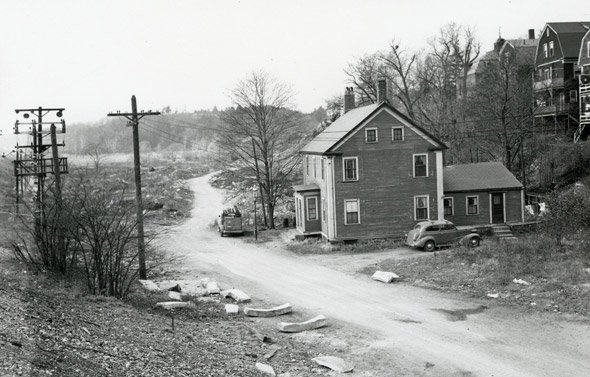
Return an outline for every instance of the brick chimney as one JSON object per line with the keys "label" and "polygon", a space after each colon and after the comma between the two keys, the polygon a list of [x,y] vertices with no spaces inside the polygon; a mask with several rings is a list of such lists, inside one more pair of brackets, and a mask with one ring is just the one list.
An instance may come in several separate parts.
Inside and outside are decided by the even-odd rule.
{"label": "brick chimney", "polygon": [[344,113],[346,113],[351,110],[355,108],[355,96],[353,87],[347,87],[345,88],[344,101]]}
{"label": "brick chimney", "polygon": [[529,29],[528,32],[528,38],[532,40],[535,39],[535,29]]}
{"label": "brick chimney", "polygon": [[387,79],[383,77],[382,77],[378,79],[377,84],[377,103],[380,103],[388,100],[387,93],[388,95],[387,86]]}

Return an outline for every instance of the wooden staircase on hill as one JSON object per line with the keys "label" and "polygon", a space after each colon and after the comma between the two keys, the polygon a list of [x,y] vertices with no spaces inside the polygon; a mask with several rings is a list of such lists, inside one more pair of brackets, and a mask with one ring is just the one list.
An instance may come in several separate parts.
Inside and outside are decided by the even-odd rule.
{"label": "wooden staircase on hill", "polygon": [[505,224],[493,224],[492,227],[493,235],[497,237],[499,241],[513,241],[518,239],[513,235],[513,234],[509,226]]}

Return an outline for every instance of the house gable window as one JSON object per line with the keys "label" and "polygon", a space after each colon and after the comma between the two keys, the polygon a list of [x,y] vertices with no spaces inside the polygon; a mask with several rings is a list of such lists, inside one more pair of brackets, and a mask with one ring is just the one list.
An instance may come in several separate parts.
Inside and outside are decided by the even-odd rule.
{"label": "house gable window", "polygon": [[306,199],[307,219],[308,221],[312,220],[316,220],[318,219],[317,208],[317,198],[315,197],[308,197]]}
{"label": "house gable window", "polygon": [[453,216],[454,212],[454,201],[453,197],[444,197],[443,200],[444,217],[445,216]]}
{"label": "house gable window", "polygon": [[404,139],[404,127],[392,127],[392,141],[403,141]]}
{"label": "house gable window", "polygon": [[543,57],[546,58],[548,57],[548,47],[547,43],[544,43],[543,46]]}
{"label": "house gable window", "polygon": [[421,220],[429,220],[429,205],[428,207],[429,199],[429,195],[422,195],[420,196],[414,196],[414,216],[416,221]]}
{"label": "house gable window", "polygon": [[426,154],[413,154],[413,176],[416,177],[428,177],[428,155]]}
{"label": "house gable window", "polygon": [[555,56],[554,55],[554,43],[555,42],[551,41],[549,43],[549,49],[548,53],[549,57]]}
{"label": "house gable window", "polygon": [[345,225],[360,224],[359,205],[359,199],[349,199],[344,201],[345,209]]}
{"label": "house gable window", "polygon": [[357,181],[358,179],[358,158],[356,157],[344,157],[343,160],[343,177],[344,181]]}
{"label": "house gable window", "polygon": [[310,176],[310,157],[308,156],[306,156],[306,175]]}
{"label": "house gable window", "polygon": [[467,196],[466,199],[466,214],[469,215],[475,215],[479,214],[479,198],[476,194],[476,196]]}
{"label": "house gable window", "polygon": [[368,143],[377,143],[378,141],[378,129],[376,128],[366,128],[365,131],[365,142]]}
{"label": "house gable window", "polygon": [[322,180],[325,179],[325,170],[324,170],[325,168],[324,163],[325,165],[325,161],[322,157],[321,162],[321,178]]}
{"label": "house gable window", "polygon": [[571,90],[569,91],[570,103],[574,103],[577,102],[577,91],[575,90]]}
{"label": "house gable window", "polygon": [[313,158],[313,174],[314,178],[317,178],[317,157],[313,156],[315,157],[311,157]]}

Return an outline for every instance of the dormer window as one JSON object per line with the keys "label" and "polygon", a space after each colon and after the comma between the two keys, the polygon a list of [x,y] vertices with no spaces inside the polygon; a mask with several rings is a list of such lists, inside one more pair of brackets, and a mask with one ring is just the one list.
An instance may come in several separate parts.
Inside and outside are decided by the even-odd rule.
{"label": "dormer window", "polygon": [[548,47],[547,43],[544,43],[543,46],[543,57],[546,58],[548,57]]}
{"label": "dormer window", "polygon": [[378,141],[378,132],[377,128],[366,128],[365,131],[365,139],[366,143],[377,143]]}

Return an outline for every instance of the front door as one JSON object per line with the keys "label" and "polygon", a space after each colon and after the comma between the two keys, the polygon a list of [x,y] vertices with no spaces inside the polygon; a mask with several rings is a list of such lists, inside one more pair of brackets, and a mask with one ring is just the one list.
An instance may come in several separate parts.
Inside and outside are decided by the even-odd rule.
{"label": "front door", "polygon": [[492,202],[492,223],[504,223],[504,206],[503,193],[493,193],[491,198]]}

